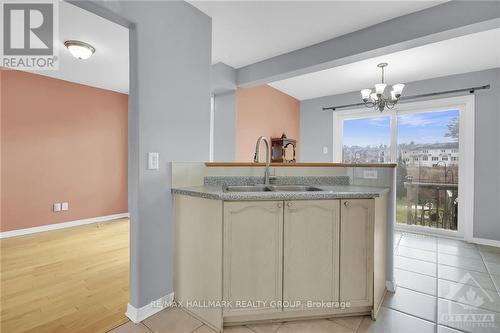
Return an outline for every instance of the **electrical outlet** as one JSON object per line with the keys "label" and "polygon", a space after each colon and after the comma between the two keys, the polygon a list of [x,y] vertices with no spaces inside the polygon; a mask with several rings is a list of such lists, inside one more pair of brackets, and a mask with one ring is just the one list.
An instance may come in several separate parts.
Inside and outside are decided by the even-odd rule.
{"label": "electrical outlet", "polygon": [[68,211],[69,209],[69,203],[67,202],[63,202],[61,205],[61,210],[64,211]]}
{"label": "electrical outlet", "polygon": [[54,212],[58,212],[61,211],[61,203],[54,203],[53,206],[53,210]]}
{"label": "electrical outlet", "polygon": [[376,179],[378,178],[378,174],[377,170],[364,170],[363,173],[363,178],[368,179]]}

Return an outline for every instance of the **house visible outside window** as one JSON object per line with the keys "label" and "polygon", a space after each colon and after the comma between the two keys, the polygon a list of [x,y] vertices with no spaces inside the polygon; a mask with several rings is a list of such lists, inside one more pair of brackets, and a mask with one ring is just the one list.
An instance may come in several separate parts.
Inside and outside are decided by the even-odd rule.
{"label": "house visible outside window", "polygon": [[423,156],[422,159],[424,161],[428,161],[428,156]]}
{"label": "house visible outside window", "polygon": [[432,161],[438,161],[438,157],[433,156],[432,159]]}
{"label": "house visible outside window", "polygon": [[448,161],[448,157],[447,156],[443,156],[442,159],[442,161]]}

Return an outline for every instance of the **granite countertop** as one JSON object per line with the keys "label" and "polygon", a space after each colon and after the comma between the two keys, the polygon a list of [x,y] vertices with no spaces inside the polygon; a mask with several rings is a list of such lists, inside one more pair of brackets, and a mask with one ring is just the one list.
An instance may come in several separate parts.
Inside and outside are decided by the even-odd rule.
{"label": "granite countertop", "polygon": [[269,191],[271,192],[227,192],[223,190],[224,185],[204,185],[202,186],[196,186],[176,188],[172,188],[172,193],[175,194],[185,195],[210,199],[229,201],[266,200],[302,200],[325,199],[342,199],[365,198],[371,198],[378,197],[390,190],[385,187],[377,187],[346,185],[313,185],[323,190],[321,191],[287,192]]}

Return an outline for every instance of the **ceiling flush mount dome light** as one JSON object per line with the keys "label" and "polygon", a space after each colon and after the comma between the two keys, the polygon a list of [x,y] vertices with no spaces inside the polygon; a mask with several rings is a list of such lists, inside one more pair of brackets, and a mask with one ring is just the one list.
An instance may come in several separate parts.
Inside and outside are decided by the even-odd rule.
{"label": "ceiling flush mount dome light", "polygon": [[95,48],[91,45],[87,43],[81,41],[73,40],[69,40],[64,42],[64,44],[75,58],[84,60],[89,58],[94,54],[95,50]]}
{"label": "ceiling flush mount dome light", "polygon": [[384,68],[389,65],[386,63],[381,63],[376,66],[381,68],[382,74],[382,82],[374,85],[374,90],[370,89],[365,89],[361,90],[362,99],[366,107],[373,108],[382,112],[385,108],[392,109],[396,105],[400,98],[405,85],[403,84],[396,84],[392,86],[389,97],[384,96],[384,92],[387,86],[384,81]]}

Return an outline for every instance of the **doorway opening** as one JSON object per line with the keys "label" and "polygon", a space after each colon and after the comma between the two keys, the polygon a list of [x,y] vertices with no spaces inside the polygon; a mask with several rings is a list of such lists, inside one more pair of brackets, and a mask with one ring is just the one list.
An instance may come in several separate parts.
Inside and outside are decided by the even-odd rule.
{"label": "doorway opening", "polygon": [[[59,49],[57,70],[36,70],[32,68],[0,68],[1,122],[1,166],[0,271],[2,287],[0,291],[0,331],[13,333],[66,331],[71,332],[105,332],[127,321],[125,314],[129,297],[129,267],[128,168],[129,28],[84,10],[71,2],[54,2],[52,17],[59,27],[53,37],[54,48]],[[76,51],[65,45],[82,46]]]}

